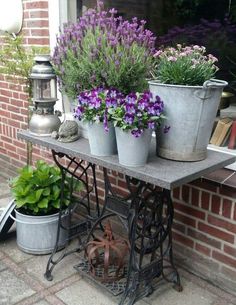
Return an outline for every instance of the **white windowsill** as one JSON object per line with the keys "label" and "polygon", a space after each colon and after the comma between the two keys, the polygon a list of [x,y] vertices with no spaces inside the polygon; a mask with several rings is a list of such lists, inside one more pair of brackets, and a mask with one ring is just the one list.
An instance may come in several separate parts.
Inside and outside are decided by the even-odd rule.
{"label": "white windowsill", "polygon": [[[229,149],[226,147],[221,147],[210,144],[208,146],[209,151],[210,150],[221,152],[223,152],[231,155],[236,156],[236,149],[232,150],[233,149]],[[225,168],[236,171],[236,162],[235,162],[231,164],[225,167]]]}

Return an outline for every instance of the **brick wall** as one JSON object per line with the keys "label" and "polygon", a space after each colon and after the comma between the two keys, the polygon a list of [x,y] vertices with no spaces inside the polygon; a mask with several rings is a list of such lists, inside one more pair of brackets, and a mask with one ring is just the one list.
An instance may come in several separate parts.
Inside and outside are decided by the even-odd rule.
{"label": "brick wall", "polygon": [[[173,235],[175,246],[175,252],[178,259],[178,263],[183,267],[202,276],[219,285],[235,293],[236,279],[236,189],[224,186],[220,187],[218,185],[204,181],[195,181],[193,183],[174,190],[173,194],[175,209],[175,218]],[[27,128],[27,110],[28,106],[27,97],[23,86],[7,81],[3,75],[0,75],[0,157],[9,162],[16,167],[19,167],[26,164],[26,146],[24,142],[18,140],[16,134],[18,129]],[[26,45],[49,45],[48,14],[48,5],[47,1],[34,1],[24,0],[24,23],[23,30]],[[120,195],[125,194],[125,185],[123,175],[115,172],[111,172],[112,182],[116,185],[116,189]],[[51,153],[45,149],[38,146],[34,146],[33,151],[33,160],[44,159],[51,161]],[[98,176],[99,196],[103,200],[104,192],[104,187],[101,169],[98,169]]]}
{"label": "brick wall", "polygon": [[[26,146],[24,142],[18,140],[16,136],[17,130],[27,128],[28,96],[24,90],[24,86],[13,81],[8,81],[4,75],[0,75],[0,149],[1,157],[5,159],[18,168],[26,163]],[[24,19],[22,33],[24,36],[24,40],[25,46],[30,47],[31,45],[44,46],[49,46],[49,32],[48,9],[48,1],[42,1],[23,0],[24,12]],[[37,148],[33,155],[38,159]]]}

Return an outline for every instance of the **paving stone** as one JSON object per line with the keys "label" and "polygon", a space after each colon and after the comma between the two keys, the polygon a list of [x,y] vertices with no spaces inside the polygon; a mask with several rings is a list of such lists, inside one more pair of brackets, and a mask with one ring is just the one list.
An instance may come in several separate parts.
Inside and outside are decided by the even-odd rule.
{"label": "paving stone", "polygon": [[[0,197],[1,198],[0,201],[0,208],[4,208],[9,204],[12,199],[12,197],[8,194],[7,193],[7,197],[2,198]],[[1,193],[0,191],[0,195],[1,197]],[[0,213],[1,215],[1,210]]]}
{"label": "paving stone", "polygon": [[181,280],[182,280],[183,290],[182,292],[178,292],[172,288],[172,285],[161,282],[159,288],[155,290],[155,291],[149,298],[145,298],[145,302],[152,305],[165,305],[169,304],[180,305],[212,305],[216,300],[216,296],[213,294],[202,288],[190,281],[182,277]]}
{"label": "paving stone", "polygon": [[[95,284],[83,279],[80,280],[69,287],[66,288],[57,293],[56,296],[62,300],[65,304],[70,305],[106,305],[114,305],[118,304],[119,300],[120,299],[116,297],[116,298]],[[148,304],[142,301],[140,301],[134,304],[139,305],[146,305]]]}
{"label": "paving stone", "polygon": [[10,197],[10,189],[8,184],[6,183],[1,183],[0,181],[0,198],[3,198]]}
{"label": "paving stone", "polygon": [[47,301],[43,300],[34,304],[32,305],[50,305]]}
{"label": "paving stone", "polygon": [[8,255],[14,262],[18,263],[26,261],[33,257],[34,256],[26,253],[25,253],[18,249],[16,242],[16,237],[14,236],[4,241],[0,242],[0,245],[1,251]]}
{"label": "paving stone", "polygon": [[0,272],[6,269],[7,269],[7,267],[4,263],[4,262],[1,261],[1,258],[0,261]]}
{"label": "paving stone", "polygon": [[34,294],[34,291],[28,286],[20,279],[15,276],[11,271],[7,270],[1,272],[0,279],[0,304],[3,305],[11,305],[24,299]]}
{"label": "paving stone", "polygon": [[79,280],[79,281],[72,285],[73,286],[68,287],[61,291],[56,294],[65,304],[70,305],[85,305],[83,304],[90,305],[113,305],[117,304],[117,303],[106,295],[103,290],[97,288],[83,280]]}
{"label": "paving stone", "polygon": [[[44,286],[49,287],[63,280],[76,273],[78,272],[72,267],[78,263],[78,257],[73,254],[71,254],[63,259],[54,269],[52,274],[53,276],[53,280],[51,281],[47,281],[44,277],[44,275],[49,256],[48,255],[40,256],[35,256],[26,262],[25,262],[20,266],[26,270],[28,274],[39,280]],[[79,274],[78,277],[79,279]]]}

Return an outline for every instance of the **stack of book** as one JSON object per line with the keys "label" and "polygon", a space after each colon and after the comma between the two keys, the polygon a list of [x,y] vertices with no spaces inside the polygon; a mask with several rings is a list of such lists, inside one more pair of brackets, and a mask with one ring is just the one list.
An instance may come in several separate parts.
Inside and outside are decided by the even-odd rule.
{"label": "stack of book", "polygon": [[230,105],[229,107],[221,110],[220,113],[220,118],[217,123],[211,138],[209,143],[218,146],[228,146],[229,149],[235,149],[236,147],[236,105]]}

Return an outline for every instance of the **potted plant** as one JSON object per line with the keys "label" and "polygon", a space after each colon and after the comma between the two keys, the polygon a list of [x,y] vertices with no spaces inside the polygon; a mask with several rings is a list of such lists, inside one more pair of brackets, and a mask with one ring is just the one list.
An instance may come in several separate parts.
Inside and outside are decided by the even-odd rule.
{"label": "potted plant", "polygon": [[146,78],[150,77],[150,71],[154,67],[155,39],[152,32],[145,28],[145,20],[139,21],[135,18],[130,21],[125,20],[120,16],[116,16],[117,12],[114,8],[108,11],[104,11],[102,2],[98,1],[98,6],[94,9],[90,9],[83,14],[76,23],[65,24],[57,40],[57,44],[54,50],[52,61],[58,80],[61,91],[74,101],[81,92],[94,89],[101,86],[107,89],[114,88],[125,94],[132,92],[142,92],[148,88]]}
{"label": "potted plant", "polygon": [[116,107],[120,100],[123,96],[118,90],[114,89],[107,90],[100,87],[89,91],[85,91],[81,93],[78,97],[78,104],[74,111],[74,116],[80,120],[87,123],[87,128],[91,154],[99,156],[107,156],[112,155],[117,153],[116,139],[115,134],[114,126],[111,122],[111,116],[109,112],[110,108]]}
{"label": "potted plant", "polygon": [[[33,254],[46,254],[52,251],[56,242],[57,231],[60,205],[62,204],[61,208],[66,210],[70,202],[69,198],[70,190],[70,182],[66,180],[64,186],[62,203],[61,200],[61,183],[62,177],[59,168],[48,164],[43,161],[37,161],[35,169],[31,166],[26,166],[19,170],[19,175],[11,180],[10,184],[12,193],[15,199],[16,208],[15,209],[16,220],[17,242],[18,247],[25,252]],[[59,248],[62,248],[65,244],[69,232],[63,228],[60,233]],[[63,221],[66,224],[68,218],[66,213],[66,211],[62,217]],[[77,183],[76,186],[79,191],[80,188],[80,183]]]}
{"label": "potted plant", "polygon": [[161,134],[157,139],[157,154],[168,159],[184,161],[196,161],[204,159],[207,154],[207,147],[223,89],[227,84],[227,82],[213,78],[218,68],[215,64],[217,60],[212,54],[206,54],[205,47],[201,47],[197,45],[185,47],[179,44],[174,48],[167,48],[159,51],[154,55],[156,59],[156,68],[154,72],[154,80],[149,81],[149,86],[150,90],[154,95],[158,94],[165,102],[165,113],[167,117],[166,124],[171,126],[169,133],[164,138]]}
{"label": "potted plant", "polygon": [[147,91],[141,94],[137,93],[130,93],[125,98],[120,100],[117,106],[109,110],[112,116],[112,119],[114,123],[117,141],[119,162],[123,165],[128,166],[142,166],[146,163],[148,155],[152,134],[153,131],[159,126],[164,118],[163,112],[164,108],[163,102],[159,96],[153,96],[151,92]]}

